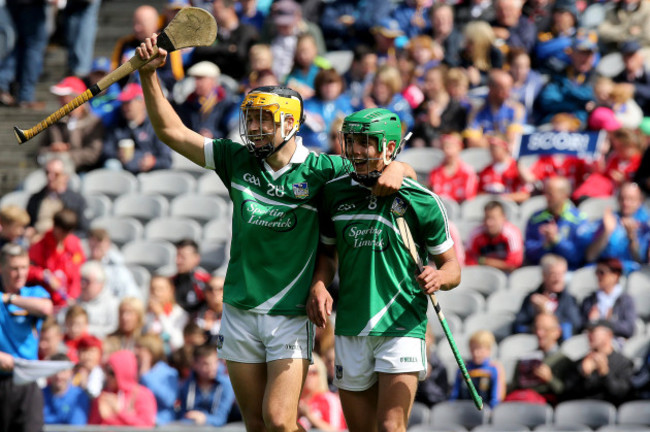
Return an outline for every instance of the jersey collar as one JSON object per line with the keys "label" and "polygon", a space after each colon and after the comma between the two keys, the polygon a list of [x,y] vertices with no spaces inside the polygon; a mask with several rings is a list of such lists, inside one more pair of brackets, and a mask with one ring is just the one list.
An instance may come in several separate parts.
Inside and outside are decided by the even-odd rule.
{"label": "jersey collar", "polygon": [[305,162],[310,152],[302,143],[302,138],[298,136],[295,137],[296,144],[296,148],[288,164],[279,170],[275,172],[272,167],[264,159],[263,163],[265,170],[275,179],[279,178],[283,174],[291,168],[293,164],[300,164]]}

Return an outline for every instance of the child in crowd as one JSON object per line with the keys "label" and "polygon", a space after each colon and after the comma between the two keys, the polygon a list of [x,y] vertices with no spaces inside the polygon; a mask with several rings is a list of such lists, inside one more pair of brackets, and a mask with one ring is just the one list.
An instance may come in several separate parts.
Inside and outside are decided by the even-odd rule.
{"label": "child in crowd", "polygon": [[160,335],[165,344],[165,352],[168,353],[181,347],[183,343],[182,329],[188,321],[189,317],[188,313],[184,310],[176,303],[174,293],[174,286],[169,278],[162,276],[154,276],[150,282],[150,289],[148,305],[148,310],[145,319],[145,333],[152,333]]}
{"label": "child in crowd", "polygon": [[0,209],[0,248],[8,243],[17,243],[27,248],[29,247],[29,240],[26,235],[26,229],[29,224],[30,220],[29,214],[23,209],[15,205],[8,205]]}
{"label": "child in crowd", "polygon": [[314,80],[320,69],[316,64],[316,60],[318,52],[316,42],[313,36],[309,32],[298,37],[294,61],[294,65],[292,70],[286,78],[286,85],[291,88],[299,92],[304,100],[311,98],[315,92]]}
{"label": "child in crowd", "polygon": [[[471,359],[467,364],[467,369],[472,380],[479,394],[487,406],[494,408],[503,398],[503,394],[505,391],[505,378],[503,368],[491,359],[493,346],[495,346],[495,339],[493,334],[486,330],[480,330],[471,335],[469,342],[471,354]],[[450,400],[471,400],[468,387],[464,383],[459,369],[450,396]]]}
{"label": "child in crowd", "polygon": [[85,335],[77,342],[78,362],[73,371],[72,383],[86,391],[91,398],[95,398],[101,393],[104,383],[104,372],[101,366],[102,362],[102,341],[96,337],[91,335]]}
{"label": "child in crowd", "polygon": [[[88,418],[90,404],[90,400],[87,394],[79,387],[72,384],[71,378],[73,373],[71,369],[58,372],[47,379],[47,385],[43,390],[44,414],[44,424],[86,425]],[[49,360],[56,361],[71,361],[65,354],[56,354]]]}
{"label": "child in crowd", "polygon": [[235,396],[229,378],[217,356],[217,346],[206,344],[195,348],[191,377],[184,383],[179,392],[180,408],[177,418],[183,422],[196,425],[222,426],[226,423],[235,403]]}
{"label": "child in crowd", "polygon": [[61,353],[64,354],[69,350],[63,340],[64,335],[61,327],[54,316],[49,316],[43,323],[39,340],[38,355],[39,360],[50,360],[53,355]]}
{"label": "child in crowd", "polygon": [[206,343],[208,339],[204,331],[199,325],[192,321],[183,328],[183,334],[184,342],[183,346],[172,353],[170,357],[170,365],[179,371],[179,378],[183,380],[187,379],[190,375],[192,369],[194,349]]}
{"label": "child in crowd", "polygon": [[67,311],[65,315],[65,325],[64,342],[68,349],[67,354],[71,361],[76,363],[78,360],[78,344],[81,339],[88,334],[88,315],[84,308],[78,305],[72,305]]}

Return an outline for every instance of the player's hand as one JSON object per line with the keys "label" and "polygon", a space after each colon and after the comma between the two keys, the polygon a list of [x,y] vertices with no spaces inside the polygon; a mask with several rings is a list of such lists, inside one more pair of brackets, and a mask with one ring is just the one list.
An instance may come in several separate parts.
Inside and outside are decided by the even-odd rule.
{"label": "player's hand", "polygon": [[417,280],[420,286],[424,293],[428,295],[432,294],[441,289],[442,285],[442,278],[440,272],[434,268],[429,266],[424,266],[423,271],[417,276]]}
{"label": "player's hand", "polygon": [[[146,38],[136,49],[136,53],[141,59],[146,60],[150,59],[154,54],[154,47],[157,42],[157,34],[154,33],[150,38]],[[139,69],[140,74],[151,74],[158,68],[165,64],[167,56],[167,51],[159,47],[158,53],[158,57],[154,59]]]}
{"label": "player's hand", "polygon": [[195,424],[199,425],[203,425],[205,424],[207,419],[206,415],[202,412],[201,411],[193,410],[185,414],[185,418],[192,420]]}
{"label": "player's hand", "polygon": [[0,352],[0,370],[5,371],[9,371],[13,370],[14,366],[14,358],[10,354],[2,352]]}
{"label": "player's hand", "polygon": [[396,193],[401,187],[404,177],[405,169],[403,165],[399,163],[391,163],[386,168],[372,189],[373,194],[377,196],[387,196]]}
{"label": "player's hand", "polygon": [[311,290],[307,301],[306,308],[307,314],[310,320],[317,326],[323,328],[326,326],[328,318],[332,312],[333,299],[322,282],[313,286]]}

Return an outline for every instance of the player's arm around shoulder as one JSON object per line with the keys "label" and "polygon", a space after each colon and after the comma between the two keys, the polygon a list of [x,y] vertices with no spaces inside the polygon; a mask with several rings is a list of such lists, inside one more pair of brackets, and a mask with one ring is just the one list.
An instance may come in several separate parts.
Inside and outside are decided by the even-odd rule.
{"label": "player's arm around shoulder", "polygon": [[[204,144],[205,140],[203,136],[186,127],[163,93],[158,80],[156,69],[164,64],[168,53],[163,49],[159,49],[159,55],[139,70],[147,111],[157,136],[172,149],[201,166],[205,166]],[[154,54],[154,48],[158,36],[154,34],[151,38],[147,38],[136,50],[137,54],[143,59],[150,59]]]}
{"label": "player's arm around shoulder", "polygon": [[379,178],[376,185],[373,188],[373,194],[379,196],[387,196],[396,193],[400,188],[405,177],[417,180],[417,175],[414,169],[408,164],[402,162],[394,161],[386,167],[386,168],[383,174]]}

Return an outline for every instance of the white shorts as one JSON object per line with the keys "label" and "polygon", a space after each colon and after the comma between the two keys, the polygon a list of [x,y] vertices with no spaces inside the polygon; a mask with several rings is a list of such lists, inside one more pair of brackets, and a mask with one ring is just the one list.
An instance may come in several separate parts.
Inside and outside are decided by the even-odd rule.
{"label": "white shorts", "polygon": [[393,374],[419,372],[419,381],[426,377],[426,355],[425,340],[411,337],[349,336],[335,336],[335,351],[336,355],[334,384],[341,389],[351,391],[364,391],[373,386],[377,380],[377,372]]}
{"label": "white shorts", "polygon": [[219,357],[226,360],[245,363],[264,363],[281,359],[307,359],[311,361],[314,342],[314,326],[306,316],[271,315],[255,313],[224,304],[223,309],[220,332],[217,338],[217,344]]}

